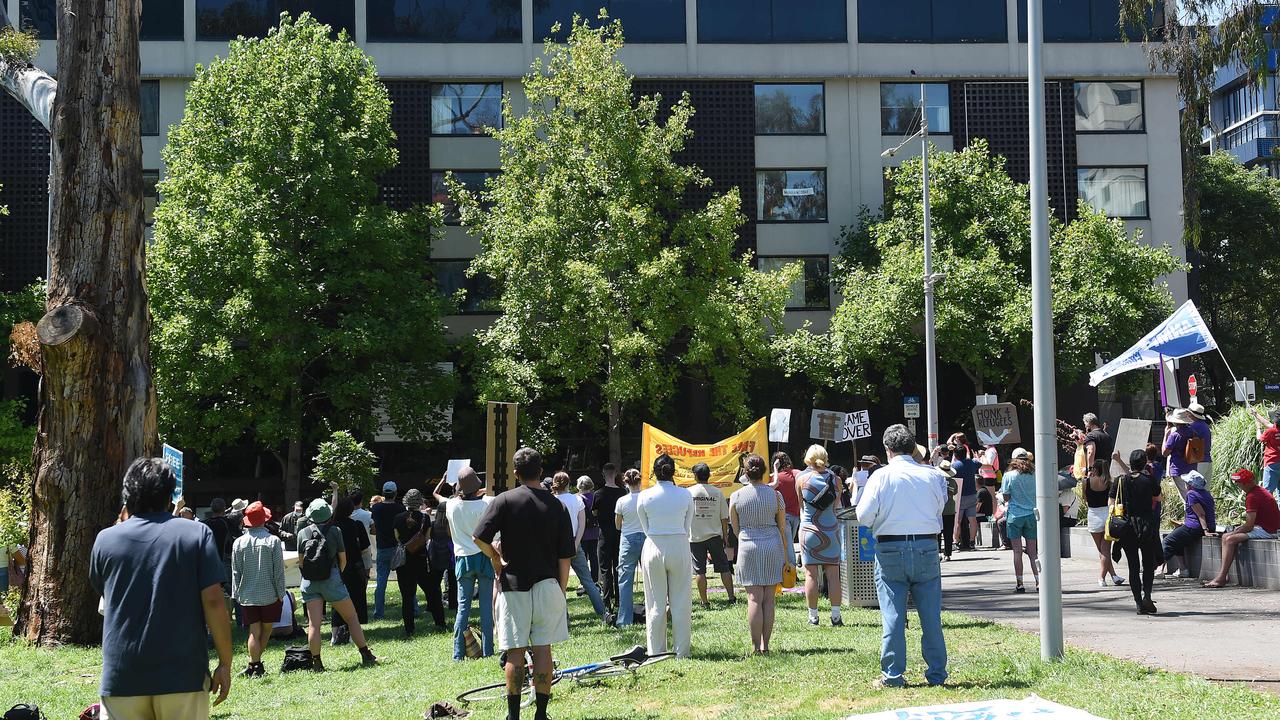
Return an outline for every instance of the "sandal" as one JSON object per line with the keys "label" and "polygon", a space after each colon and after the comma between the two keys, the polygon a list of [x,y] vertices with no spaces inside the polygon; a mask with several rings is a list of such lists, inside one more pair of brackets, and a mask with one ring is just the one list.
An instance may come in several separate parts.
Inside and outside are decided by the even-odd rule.
{"label": "sandal", "polygon": [[1202,588],[1209,589],[1223,589],[1227,587],[1227,583],[1222,583],[1220,584],[1213,581],[1209,581],[1202,583]]}

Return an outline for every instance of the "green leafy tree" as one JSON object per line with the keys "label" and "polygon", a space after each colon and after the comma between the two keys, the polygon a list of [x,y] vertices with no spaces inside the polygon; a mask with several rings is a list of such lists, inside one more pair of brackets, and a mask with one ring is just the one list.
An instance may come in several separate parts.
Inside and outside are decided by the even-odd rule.
{"label": "green leafy tree", "polygon": [[694,111],[686,97],[675,104],[665,124],[659,118],[659,97],[634,97],[631,77],[615,56],[624,42],[617,22],[597,29],[576,22],[566,44],[548,44],[523,82],[530,110],[519,116],[504,102],[504,128],[492,131],[501,146],[502,173],[473,195],[454,182],[464,225],[480,239],[481,249],[469,271],[495,278],[502,315],[479,336],[481,396],[489,399],[528,402],[582,390],[604,399],[613,462],[621,462],[620,425],[624,407],[643,404],[653,409],[670,400],[682,375],[692,375],[710,385],[721,417],[742,418],[746,413],[746,382],[750,367],[766,360],[768,332],[778,326],[796,267],[772,274],[754,271],[749,257],[735,255],[736,230],[744,221],[737,192],[724,193],[692,211],[680,203],[688,190],[709,185],[699,168],[679,165],[673,158],[689,136],[688,122]]}
{"label": "green leafy tree", "polygon": [[428,436],[446,416],[438,410],[452,396],[452,381],[436,367],[446,357],[441,316],[447,309],[430,275],[431,232],[441,221],[438,207],[398,213],[378,202],[377,178],[397,163],[388,97],[372,61],[344,35],[331,39],[329,29],[305,14],[293,22],[286,14],[266,38],[232,41],[228,57],[198,70],[188,94],[184,119],[171,133],[163,155],[169,172],[160,186],[150,280],[156,323],[155,341],[162,427],[171,443],[207,452],[246,439],[280,459],[288,497],[299,497],[302,449],[325,427],[346,427],[364,435],[375,431],[380,407],[400,436],[411,439]]}
{"label": "green leafy tree", "polygon": [[[1280,181],[1269,177],[1265,168],[1245,168],[1223,151],[1197,159],[1196,190],[1199,197],[1200,240],[1198,249],[1197,301],[1215,337],[1239,377],[1280,378],[1280,359],[1272,352],[1258,352],[1259,348],[1280,348],[1280,332],[1272,312],[1280,303],[1280,195]],[[1229,375],[1216,356],[1201,356],[1214,388],[1221,388],[1225,391],[1209,393],[1221,411],[1233,396]]]}
{"label": "green leafy tree", "polygon": [[344,430],[334,432],[328,441],[320,443],[311,476],[314,482],[325,487],[333,487],[341,492],[347,492],[358,489],[368,492],[374,489],[374,484],[377,474],[377,456],[349,432]]}
{"label": "green leafy tree", "polygon": [[[1010,180],[1001,157],[990,155],[984,141],[976,141],[962,151],[931,153],[930,165],[934,271],[945,275],[935,287],[938,360],[960,366],[980,393],[992,390],[1011,396],[1025,379],[1031,356],[1030,263],[1030,216],[1028,188]],[[849,238],[866,237],[875,245],[872,252],[847,248],[838,271],[845,273],[845,301],[835,310],[828,334],[797,333],[774,341],[791,369],[858,394],[877,395],[875,382],[897,385],[905,360],[919,353],[923,335],[923,277],[921,165],[917,157],[893,172],[886,219],[871,222],[864,232],[846,234]],[[1056,369],[1067,383],[1093,367],[1093,353],[1120,351],[1171,310],[1171,296],[1158,279],[1181,268],[1166,247],[1149,247],[1127,232],[1124,223],[1095,213],[1082,204],[1079,219],[1065,227],[1055,221],[1051,237]]]}

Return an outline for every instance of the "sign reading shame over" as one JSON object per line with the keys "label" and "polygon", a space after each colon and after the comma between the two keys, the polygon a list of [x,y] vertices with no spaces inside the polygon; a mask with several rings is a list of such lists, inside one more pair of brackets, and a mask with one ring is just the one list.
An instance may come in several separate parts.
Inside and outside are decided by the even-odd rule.
{"label": "sign reading shame over", "polygon": [[872,436],[869,415],[869,411],[863,410],[846,414],[842,426],[839,442],[847,442]]}
{"label": "sign reading shame over", "polygon": [[981,444],[985,445],[1016,444],[1021,442],[1016,407],[1011,403],[996,403],[998,404],[974,406],[972,414],[976,433]]}

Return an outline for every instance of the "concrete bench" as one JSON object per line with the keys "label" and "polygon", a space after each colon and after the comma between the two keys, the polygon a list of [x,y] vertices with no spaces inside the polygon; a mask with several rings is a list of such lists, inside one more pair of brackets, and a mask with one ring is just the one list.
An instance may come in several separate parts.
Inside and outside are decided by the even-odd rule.
{"label": "concrete bench", "polygon": [[[1229,582],[1242,586],[1280,590],[1280,540],[1251,540],[1240,547],[1230,572]],[[1205,580],[1212,579],[1221,567],[1221,537],[1206,537],[1186,548],[1184,558],[1174,558],[1170,563],[1170,568],[1181,569],[1184,560],[1193,577]],[[1093,558],[1097,553],[1091,536],[1084,526],[1070,528],[1072,555],[1081,558]],[[1122,575],[1126,574],[1124,560],[1117,569]]]}

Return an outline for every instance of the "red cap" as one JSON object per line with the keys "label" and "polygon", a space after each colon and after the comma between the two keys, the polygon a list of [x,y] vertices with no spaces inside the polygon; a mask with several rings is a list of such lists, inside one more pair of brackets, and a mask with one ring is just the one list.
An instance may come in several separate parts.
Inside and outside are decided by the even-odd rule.
{"label": "red cap", "polygon": [[1234,481],[1252,482],[1256,476],[1249,470],[1244,468],[1241,468],[1231,473],[1230,478]]}
{"label": "red cap", "polygon": [[258,527],[262,526],[272,518],[272,512],[259,501],[255,501],[245,509],[243,523],[247,527]]}

